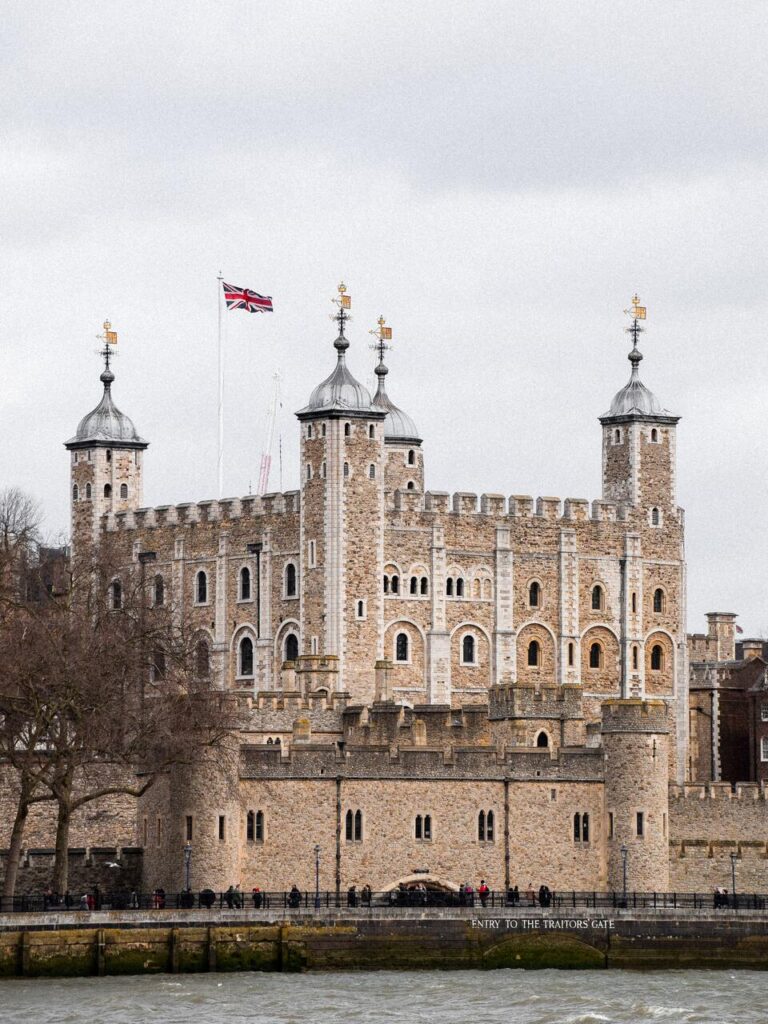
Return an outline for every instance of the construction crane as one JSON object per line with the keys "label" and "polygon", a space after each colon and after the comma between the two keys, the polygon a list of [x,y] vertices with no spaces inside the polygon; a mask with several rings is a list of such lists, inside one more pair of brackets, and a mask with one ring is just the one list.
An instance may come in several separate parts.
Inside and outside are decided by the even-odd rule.
{"label": "construction crane", "polygon": [[281,377],[279,371],[273,373],[273,393],[268,415],[267,430],[267,441],[262,453],[257,494],[262,495],[268,492],[273,446],[278,409],[280,405],[280,385]]}

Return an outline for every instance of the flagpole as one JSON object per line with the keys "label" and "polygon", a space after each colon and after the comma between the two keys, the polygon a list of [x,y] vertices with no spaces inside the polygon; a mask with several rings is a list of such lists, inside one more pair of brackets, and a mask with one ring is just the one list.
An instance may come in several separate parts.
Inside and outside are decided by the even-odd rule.
{"label": "flagpole", "polygon": [[218,306],[218,496],[220,500],[223,496],[223,460],[224,438],[224,387],[222,333],[222,284],[223,278],[220,270],[217,278]]}

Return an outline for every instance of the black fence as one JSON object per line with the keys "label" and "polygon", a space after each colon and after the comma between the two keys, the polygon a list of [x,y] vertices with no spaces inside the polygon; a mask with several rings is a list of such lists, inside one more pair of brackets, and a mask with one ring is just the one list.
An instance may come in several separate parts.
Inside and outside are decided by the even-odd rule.
{"label": "black fence", "polygon": [[567,913],[578,910],[613,911],[623,909],[695,910],[716,909],[747,910],[766,910],[768,898],[767,894],[695,893],[548,891],[544,892],[490,891],[486,893],[407,888],[383,892],[354,888],[343,892],[286,890],[281,892],[242,891],[235,889],[219,892],[207,889],[167,894],[162,888],[150,893],[134,891],[101,891],[96,889],[84,894],[59,897],[49,892],[19,895],[11,899],[0,899],[0,913],[83,912],[101,910],[133,911],[190,909],[257,910],[296,910],[311,912],[335,909],[359,908],[364,909],[441,907],[464,908],[468,911],[487,908],[506,912],[529,912],[534,909],[550,909]]}

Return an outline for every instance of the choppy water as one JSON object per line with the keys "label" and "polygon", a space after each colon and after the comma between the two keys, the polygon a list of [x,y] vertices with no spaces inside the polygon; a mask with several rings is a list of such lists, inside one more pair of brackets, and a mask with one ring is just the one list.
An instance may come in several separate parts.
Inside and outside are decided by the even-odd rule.
{"label": "choppy water", "polygon": [[246,1021],[250,1024],[456,1024],[630,1024],[649,1021],[698,1024],[762,1024],[768,1021],[768,972],[668,971],[641,973],[622,971],[577,972],[500,970],[488,972],[369,973],[285,975],[248,973],[69,980],[9,980],[0,982],[0,1023],[5,1024],[135,1024],[235,1024]]}

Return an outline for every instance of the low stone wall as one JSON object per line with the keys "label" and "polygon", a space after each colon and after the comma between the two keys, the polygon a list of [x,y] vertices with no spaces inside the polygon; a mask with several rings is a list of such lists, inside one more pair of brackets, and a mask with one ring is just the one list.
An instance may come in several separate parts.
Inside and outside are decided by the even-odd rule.
{"label": "low stone wall", "polygon": [[0,916],[0,975],[37,977],[250,970],[292,971],[315,970],[524,967],[528,968],[675,967],[764,968],[768,962],[768,916],[765,912],[703,911],[672,914],[667,911],[617,911],[610,916],[581,911],[571,916],[548,910],[531,913],[500,914],[481,910],[393,911],[384,910],[327,912],[315,918],[300,912],[190,911],[157,911],[125,915],[118,912]]}
{"label": "low stone wall", "polygon": [[[103,893],[122,891],[141,890],[143,852],[141,848],[105,846],[85,848],[70,848],[68,852],[69,866],[69,891],[74,897],[93,892],[97,886]],[[23,850],[15,892],[19,896],[27,894],[41,895],[52,882],[55,851],[51,848]],[[0,850],[0,885],[5,876],[8,850]]]}

